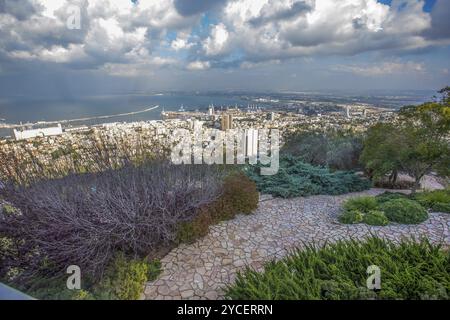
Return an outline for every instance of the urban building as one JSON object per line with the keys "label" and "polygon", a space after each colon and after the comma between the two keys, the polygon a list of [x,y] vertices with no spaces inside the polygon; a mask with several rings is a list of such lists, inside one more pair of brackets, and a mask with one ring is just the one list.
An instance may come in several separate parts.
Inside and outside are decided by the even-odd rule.
{"label": "urban building", "polygon": [[222,112],[221,123],[221,130],[228,130],[233,129],[233,117],[231,114],[223,113]]}
{"label": "urban building", "polygon": [[246,152],[246,156],[250,159],[256,159],[258,151],[258,130],[256,129],[249,129],[247,130],[246,131]]}
{"label": "urban building", "polygon": [[61,124],[57,124],[59,125],[56,127],[39,128],[33,129],[13,129],[13,138],[16,140],[23,140],[38,137],[61,135],[63,132]]}

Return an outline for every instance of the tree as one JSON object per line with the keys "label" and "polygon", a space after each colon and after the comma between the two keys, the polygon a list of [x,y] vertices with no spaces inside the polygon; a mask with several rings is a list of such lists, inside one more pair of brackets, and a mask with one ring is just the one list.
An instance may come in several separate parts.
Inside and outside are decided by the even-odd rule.
{"label": "tree", "polygon": [[364,145],[360,160],[365,166],[368,173],[371,178],[379,179],[389,174],[389,183],[395,183],[396,181],[401,162],[401,153],[398,146],[402,144],[401,140],[402,136],[397,127],[393,124],[383,123],[379,123],[370,128],[367,133],[367,136],[363,144]]}
{"label": "tree", "polygon": [[286,138],[286,142],[282,149],[282,153],[300,157],[303,161],[316,166],[327,166],[336,170],[352,170],[358,168],[359,162],[358,162],[362,149],[362,141],[361,137],[351,132],[341,131],[329,131],[325,132],[317,131],[302,131],[292,133]]}
{"label": "tree", "polygon": [[380,177],[390,173],[394,180],[397,172],[404,172],[413,177],[415,182],[411,192],[416,192],[424,175],[434,170],[443,176],[450,176],[450,101],[449,97],[450,87],[441,90],[442,97],[439,101],[429,102],[416,106],[408,106],[401,109],[396,123],[390,124],[379,124],[368,130],[361,159],[369,171],[373,172],[375,177]]}

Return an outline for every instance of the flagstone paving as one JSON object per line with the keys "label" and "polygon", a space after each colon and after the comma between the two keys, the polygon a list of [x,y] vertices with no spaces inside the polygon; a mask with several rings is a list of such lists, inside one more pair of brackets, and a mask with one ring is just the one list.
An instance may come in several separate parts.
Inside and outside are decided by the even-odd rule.
{"label": "flagstone paving", "polygon": [[362,224],[354,225],[342,225],[337,220],[340,204],[347,198],[362,195],[375,195],[385,191],[380,189],[372,189],[365,192],[336,196],[315,196],[290,199],[271,199],[266,196],[260,201],[258,209],[252,215],[239,215],[234,219],[211,227],[207,236],[190,245],[182,245],[172,251],[161,260],[163,271],[158,280],[145,284],[145,299],[223,299],[224,287],[234,281],[237,271],[242,269],[247,265],[261,271],[265,261],[283,258],[291,249],[309,244],[322,245],[326,242],[334,242],[341,239],[361,239],[372,234],[395,241],[412,236],[416,238],[426,236],[434,243],[441,243],[450,246],[450,214],[432,213],[427,221],[419,225],[403,225],[393,224],[383,227],[375,227]]}

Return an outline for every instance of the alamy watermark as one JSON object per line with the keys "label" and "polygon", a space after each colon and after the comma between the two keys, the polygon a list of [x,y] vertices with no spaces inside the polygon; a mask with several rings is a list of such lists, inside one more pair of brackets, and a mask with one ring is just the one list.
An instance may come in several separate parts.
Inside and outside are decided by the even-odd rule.
{"label": "alamy watermark", "polygon": [[368,289],[371,290],[381,290],[381,270],[378,266],[374,265],[372,265],[368,267],[366,272],[369,276],[367,279],[366,284]]}
{"label": "alamy watermark", "polygon": [[69,5],[66,10],[66,14],[68,15],[66,22],[66,27],[70,30],[80,30],[82,21],[81,20],[81,9],[79,6],[75,5]]}
{"label": "alamy watermark", "polygon": [[194,130],[182,129],[175,129],[172,135],[172,142],[174,146],[171,153],[171,162],[176,165],[185,164],[226,164],[231,165],[248,164],[252,165],[261,164],[261,175],[274,175],[278,172],[279,166],[279,144],[280,134],[278,129],[232,129],[224,131],[216,129],[203,129],[202,125],[194,125]]}
{"label": "alamy watermark", "polygon": [[75,265],[71,265],[67,268],[66,273],[71,275],[67,278],[67,280],[66,285],[69,290],[80,290],[81,288],[81,270],[79,266]]}

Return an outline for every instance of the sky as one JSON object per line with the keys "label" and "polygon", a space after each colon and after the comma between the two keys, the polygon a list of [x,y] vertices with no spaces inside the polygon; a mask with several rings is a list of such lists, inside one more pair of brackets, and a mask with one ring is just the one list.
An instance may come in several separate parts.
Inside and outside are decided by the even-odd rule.
{"label": "sky", "polygon": [[41,96],[56,97],[137,92],[209,90],[270,91],[342,90],[351,91],[376,89],[407,90],[437,90],[450,83],[450,0],[207,0],[0,0],[0,97],[17,96]]}

